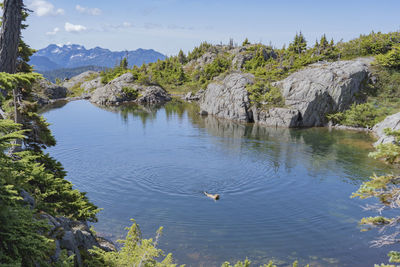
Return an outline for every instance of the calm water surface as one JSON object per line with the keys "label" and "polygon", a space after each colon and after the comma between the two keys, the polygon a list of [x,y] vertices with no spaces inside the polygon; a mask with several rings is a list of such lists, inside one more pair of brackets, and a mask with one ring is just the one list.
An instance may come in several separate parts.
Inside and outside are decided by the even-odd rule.
{"label": "calm water surface", "polygon": [[[115,240],[125,235],[124,227],[130,225],[129,218],[135,218],[142,230],[144,237],[153,237],[159,226],[165,226],[160,245],[166,252],[172,252],[179,263],[189,266],[219,266],[225,260],[234,261],[248,257],[255,263],[266,263],[271,259],[283,267],[297,258],[302,263],[310,263],[314,266],[368,266],[385,261],[389,248],[369,248],[369,242],[376,236],[376,232],[361,233],[356,222],[363,216],[371,215],[359,207],[368,202],[348,198],[372,172],[381,173],[388,170],[388,166],[366,157],[371,148],[372,138],[364,133],[323,129],[310,129],[296,130],[270,128],[198,116],[196,106],[185,104],[171,104],[158,108],[147,108],[134,106],[105,109],[97,107],[85,101],[76,101],[44,113],[58,142],[57,146],[47,151],[62,163],[68,172],[68,179],[80,190],[87,191],[90,199],[103,209],[99,215],[99,223],[95,224],[96,230]],[[221,200],[216,202],[203,196],[202,191],[221,194]]]}

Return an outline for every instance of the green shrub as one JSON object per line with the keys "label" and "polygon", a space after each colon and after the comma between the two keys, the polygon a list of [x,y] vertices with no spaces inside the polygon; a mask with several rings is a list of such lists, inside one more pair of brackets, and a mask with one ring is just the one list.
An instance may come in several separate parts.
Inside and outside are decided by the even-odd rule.
{"label": "green shrub", "polygon": [[327,115],[327,118],[335,123],[338,123],[344,125],[356,127],[363,127],[370,128],[380,121],[382,117],[378,109],[370,103],[365,103],[363,104],[353,104],[349,109],[344,112],[341,112]]}
{"label": "green shrub", "polygon": [[118,67],[104,71],[102,71],[100,75],[101,75],[101,82],[104,84],[106,84],[125,73],[129,71],[125,69],[120,67]]}
{"label": "green shrub", "polygon": [[211,80],[215,77],[221,74],[230,68],[231,61],[227,59],[228,58],[221,56],[216,57],[211,63],[207,64],[204,68],[205,79],[207,80]]}
{"label": "green shrub", "polygon": [[212,47],[212,45],[206,42],[202,42],[199,47],[195,47],[192,51],[188,53],[187,60],[189,61],[194,60],[199,58],[204,54],[209,51]]}
{"label": "green shrub", "polygon": [[390,51],[385,54],[382,54],[378,55],[375,57],[376,63],[377,64],[383,67],[387,68],[391,68],[396,69],[400,68],[400,44],[395,44]]}
{"label": "green shrub", "polygon": [[105,266],[109,267],[138,266],[176,267],[177,265],[173,263],[173,259],[171,254],[164,255],[164,253],[161,249],[157,248],[158,241],[162,233],[162,227],[157,231],[155,239],[142,239],[142,235],[139,227],[132,218],[133,223],[130,228],[126,228],[128,232],[124,240],[117,240],[123,246],[118,252],[106,252],[96,247],[93,249],[89,250],[90,258],[85,261],[85,265],[89,266],[98,267]]}
{"label": "green shrub", "polygon": [[367,35],[360,35],[359,37],[348,42],[341,42],[337,44],[338,49],[341,57],[346,59],[364,56],[376,55],[380,54],[384,54],[388,52],[394,44],[400,43],[400,32],[393,32],[384,34],[380,32],[376,33],[372,32]]}
{"label": "green shrub", "polygon": [[126,95],[129,99],[135,99],[139,97],[139,93],[135,88],[129,87],[122,87],[122,90]]}
{"label": "green shrub", "polygon": [[242,46],[246,46],[250,44],[249,40],[247,39],[249,38],[245,38],[244,42],[243,40]]}
{"label": "green shrub", "polygon": [[252,103],[257,105],[261,104],[267,107],[280,107],[284,105],[284,99],[283,97],[280,89],[276,87],[272,86],[268,83],[264,81],[258,81],[252,85],[248,85],[246,88],[247,90],[250,94],[250,99]]}

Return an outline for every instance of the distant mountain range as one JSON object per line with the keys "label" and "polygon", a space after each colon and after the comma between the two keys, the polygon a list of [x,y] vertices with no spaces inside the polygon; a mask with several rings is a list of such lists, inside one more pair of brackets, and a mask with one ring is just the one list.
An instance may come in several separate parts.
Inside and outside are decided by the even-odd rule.
{"label": "distant mountain range", "polygon": [[59,79],[62,81],[62,80],[76,76],[82,73],[90,70],[93,71],[102,71],[107,69],[106,67],[92,66],[82,66],[84,67],[69,68],[65,68],[46,71],[35,71],[42,74],[45,78],[54,83]]}
{"label": "distant mountain range", "polygon": [[145,63],[155,62],[159,59],[166,59],[165,55],[151,49],[139,49],[131,51],[111,51],[108,49],[97,47],[91,49],[87,49],[83,46],[75,44],[59,46],[54,44],[51,44],[45,48],[37,51],[30,59],[30,64],[33,65],[35,70],[39,72],[45,72],[60,69],[83,67],[89,66],[108,67],[108,68],[113,67],[123,58],[128,55],[129,67],[135,65],[139,66]]}

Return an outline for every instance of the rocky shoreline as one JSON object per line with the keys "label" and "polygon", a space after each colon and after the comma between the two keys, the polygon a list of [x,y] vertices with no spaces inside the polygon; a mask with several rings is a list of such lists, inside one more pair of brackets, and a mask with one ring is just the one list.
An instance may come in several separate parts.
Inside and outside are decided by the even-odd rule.
{"label": "rocky shoreline", "polygon": [[[255,77],[251,74],[235,70],[225,75],[216,78],[206,88],[195,93],[190,92],[180,97],[183,101],[198,102],[201,115],[211,115],[220,118],[245,122],[251,122],[274,127],[316,127],[326,126],[338,129],[372,131],[379,139],[379,143],[391,141],[384,134],[382,127],[397,129],[400,115],[396,114],[384,123],[379,124],[372,129],[357,128],[338,125],[331,125],[325,116],[328,114],[345,111],[354,103],[361,103],[365,101],[363,93],[368,85],[375,82],[370,70],[371,58],[360,58],[353,60],[315,63],[294,73],[282,80],[271,84],[281,91],[284,102],[283,106],[276,107],[263,103],[254,103],[247,88],[255,83]],[[36,101],[42,106],[48,105],[58,101],[71,101],[81,99],[86,99],[95,104],[106,106],[115,106],[127,103],[135,103],[145,105],[162,104],[172,100],[171,95],[159,85],[140,85],[130,71],[105,84],[101,83],[100,72],[88,71],[65,81],[60,85],[55,85],[47,81],[38,81],[39,88]],[[82,92],[80,96],[68,97],[72,90],[78,88]]]}
{"label": "rocky shoreline", "polygon": [[[244,73],[236,70],[217,78],[204,89],[194,93],[190,92],[179,97],[185,101],[198,103],[201,115],[241,122],[252,123],[277,128],[326,127],[343,130],[369,131],[379,139],[374,145],[393,142],[394,138],[386,136],[384,129],[400,130],[400,112],[389,116],[371,129],[334,125],[326,119],[326,115],[347,110],[354,103],[363,103],[363,92],[368,84],[374,81],[369,68],[372,60],[368,58],[356,59],[356,60],[316,63],[294,73],[282,80],[271,84],[281,91],[285,105],[277,107],[252,102],[248,88],[255,83],[255,78],[252,74]],[[171,100],[171,96],[163,87],[156,85],[143,85],[139,84],[132,73],[128,72],[105,84],[101,82],[100,72],[87,71],[58,85],[53,84],[45,80],[38,81],[34,88],[34,99],[42,108],[61,101],[71,101],[85,99],[97,105],[104,106],[116,106],[126,103],[135,103],[143,105],[163,104]],[[106,251],[116,251],[115,244],[93,233],[85,221],[75,221],[62,217],[57,218],[42,212],[38,217],[46,220],[51,227],[48,235],[55,240],[55,246],[54,255],[50,258],[55,262],[60,258],[61,250],[66,250],[68,255],[76,255],[75,259],[78,266],[82,266],[82,257],[81,253],[96,246]],[[25,192],[21,192],[21,195],[33,209],[35,203],[34,199]],[[82,93],[77,96],[71,96],[71,92],[78,89]]]}
{"label": "rocky shoreline", "polygon": [[[117,251],[116,246],[110,241],[105,238],[98,235],[91,230],[87,222],[74,220],[64,217],[56,217],[44,212],[40,212],[38,215],[38,219],[46,220],[50,227],[49,232],[45,235],[54,240],[54,250],[53,254],[50,258],[53,263],[57,262],[60,258],[62,250],[66,250],[68,256],[75,255],[74,259],[77,266],[83,266],[82,253],[86,253],[89,249],[93,249],[95,246],[107,252],[113,251]],[[21,190],[20,195],[25,203],[32,209],[34,209],[36,204],[35,199],[24,190]]]}

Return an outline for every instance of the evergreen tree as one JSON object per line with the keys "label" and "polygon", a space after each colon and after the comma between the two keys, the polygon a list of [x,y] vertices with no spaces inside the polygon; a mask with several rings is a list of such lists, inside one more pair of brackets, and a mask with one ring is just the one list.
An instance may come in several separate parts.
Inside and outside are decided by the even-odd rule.
{"label": "evergreen tree", "polygon": [[246,46],[250,44],[249,40],[247,39],[249,38],[245,38],[244,42],[243,40],[242,46]]}
{"label": "evergreen tree", "polygon": [[123,69],[123,70],[127,70],[128,68],[128,62],[127,57],[124,57],[120,62],[119,67]]}
{"label": "evergreen tree", "polygon": [[292,42],[289,46],[289,50],[298,54],[300,54],[305,51],[307,47],[307,43],[306,40],[301,31],[300,32],[299,34],[296,33],[293,43]]}
{"label": "evergreen tree", "polygon": [[185,54],[181,49],[178,54],[178,60],[181,64],[185,64],[187,63],[187,59]]}

